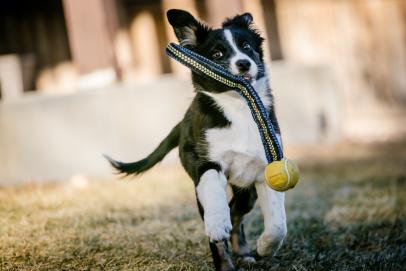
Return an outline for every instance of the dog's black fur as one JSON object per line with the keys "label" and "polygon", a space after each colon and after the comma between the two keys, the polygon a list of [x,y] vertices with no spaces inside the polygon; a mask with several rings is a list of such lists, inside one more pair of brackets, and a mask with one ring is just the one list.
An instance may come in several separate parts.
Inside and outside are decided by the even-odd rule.
{"label": "dog's black fur", "polygon": [[[201,176],[208,170],[213,169],[217,171],[222,171],[220,162],[208,160],[208,144],[205,137],[205,131],[214,128],[227,128],[233,123],[226,117],[221,109],[210,96],[206,95],[202,91],[218,93],[229,91],[227,87],[196,73],[192,72],[192,79],[196,94],[182,121],[175,126],[169,134],[149,156],[137,162],[131,163],[124,163],[108,158],[110,162],[119,172],[127,174],[139,174],[149,169],[162,160],[169,151],[178,146],[180,158],[183,166],[197,187]],[[225,41],[222,31],[226,29],[231,31],[238,47],[255,62],[258,67],[258,72],[255,79],[259,79],[265,76],[262,45],[263,39],[252,26],[252,17],[248,12],[226,20],[221,29],[212,29],[199,22],[189,13],[179,10],[168,10],[167,16],[170,23],[173,27],[176,35],[182,45],[214,61],[229,70],[230,65],[230,55],[233,51]],[[257,197],[255,189],[253,185],[241,190],[232,184],[233,197],[229,204],[233,229],[231,233],[231,242],[237,256],[252,256],[251,251],[246,244],[242,222],[243,216],[251,210]],[[234,266],[228,251],[228,240],[211,240],[210,245],[216,270],[234,270]],[[272,122],[278,133],[280,133],[272,104],[268,109]],[[204,210],[198,199],[199,211],[203,218]],[[223,55],[219,58],[213,58],[214,54],[219,51]],[[271,95],[270,88],[268,95]]]}

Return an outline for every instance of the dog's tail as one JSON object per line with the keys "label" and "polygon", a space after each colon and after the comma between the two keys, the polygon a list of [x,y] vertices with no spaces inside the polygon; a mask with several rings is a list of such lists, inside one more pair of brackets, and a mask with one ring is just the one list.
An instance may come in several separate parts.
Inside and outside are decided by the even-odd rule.
{"label": "dog's tail", "polygon": [[128,175],[134,174],[135,175],[139,174],[151,168],[156,164],[162,160],[171,150],[178,146],[179,142],[181,121],[173,128],[169,134],[150,155],[143,159],[139,161],[130,163],[125,163],[118,161],[114,160],[108,156],[104,155],[106,159],[110,162],[111,165],[121,173]]}

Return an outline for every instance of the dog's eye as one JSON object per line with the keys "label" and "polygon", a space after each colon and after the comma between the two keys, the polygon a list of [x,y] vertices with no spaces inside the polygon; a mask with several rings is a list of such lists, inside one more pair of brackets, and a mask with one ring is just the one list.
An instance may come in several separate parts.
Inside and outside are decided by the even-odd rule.
{"label": "dog's eye", "polygon": [[221,51],[216,51],[212,54],[212,58],[214,59],[218,59],[222,57],[223,55]]}
{"label": "dog's eye", "polygon": [[250,44],[248,42],[244,42],[243,45],[243,49],[246,50],[250,50],[252,48]]}

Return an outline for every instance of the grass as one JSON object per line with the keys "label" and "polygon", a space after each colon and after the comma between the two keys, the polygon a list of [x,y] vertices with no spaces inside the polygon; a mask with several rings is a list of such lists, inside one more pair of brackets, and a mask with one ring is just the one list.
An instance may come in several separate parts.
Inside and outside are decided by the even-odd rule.
{"label": "grass", "polygon": [[[211,259],[202,223],[197,212],[192,183],[181,169],[159,166],[154,170],[132,181],[109,179],[89,182],[86,186],[78,187],[71,183],[39,185],[0,189],[0,270],[149,270],[153,271],[174,270],[213,270]],[[313,160],[301,159],[302,179],[298,186],[287,194],[288,235],[283,246],[277,255],[265,259],[253,265],[241,265],[246,270],[403,270],[406,265],[406,144],[402,142],[375,146],[360,146],[348,145],[317,150],[304,150],[300,152],[312,156]],[[253,244],[263,228],[259,209],[255,208],[246,219],[248,236]]]}

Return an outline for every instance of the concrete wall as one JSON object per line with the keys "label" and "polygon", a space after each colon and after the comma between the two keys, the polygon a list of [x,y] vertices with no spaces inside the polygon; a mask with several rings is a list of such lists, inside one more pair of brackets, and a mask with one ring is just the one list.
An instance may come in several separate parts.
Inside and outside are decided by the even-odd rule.
{"label": "concrete wall", "polygon": [[117,86],[106,89],[83,91],[71,95],[61,96],[51,96],[37,95],[27,96],[18,101],[0,104],[0,184],[22,181],[34,181],[44,179],[52,179],[67,178],[75,174],[84,174],[97,175],[110,173],[111,169],[107,165],[101,154],[106,153],[124,160],[131,160],[139,158],[148,153],[182,117],[193,95],[191,86],[188,82],[164,78],[154,83],[140,87],[136,86],[130,87]]}
{"label": "concrete wall", "polygon": [[342,136],[342,97],[337,89],[334,77],[330,69],[324,66],[306,66],[280,61],[273,61],[270,69],[271,79],[271,85],[275,98],[275,105],[278,119],[281,127],[283,139],[285,144],[295,145],[312,144],[327,144],[336,142],[340,140]]}
{"label": "concrete wall", "polygon": [[[16,101],[0,103],[0,185],[30,181],[55,180],[67,179],[76,174],[93,175],[102,175],[111,174],[111,169],[102,156],[103,152],[123,161],[133,161],[147,155],[182,117],[194,95],[190,81],[167,76],[146,85],[138,86],[114,86],[104,89],[82,91],[64,96],[30,95]],[[331,75],[327,68],[307,68],[274,62],[271,71],[278,115],[283,132],[285,144],[313,144],[321,142],[338,140],[340,127],[339,104]],[[168,164],[177,161],[177,155],[175,151],[164,161]],[[320,114],[325,115],[326,130],[320,128]]]}

